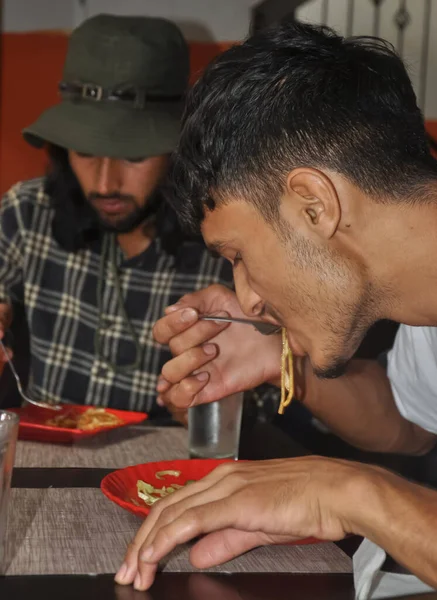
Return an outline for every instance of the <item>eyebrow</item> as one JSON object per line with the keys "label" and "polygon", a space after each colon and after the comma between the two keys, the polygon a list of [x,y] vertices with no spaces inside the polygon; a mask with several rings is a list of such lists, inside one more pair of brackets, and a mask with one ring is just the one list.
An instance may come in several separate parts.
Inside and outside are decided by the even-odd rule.
{"label": "eyebrow", "polygon": [[223,250],[226,246],[227,244],[228,243],[222,240],[218,240],[210,243],[207,243],[206,245],[210,253],[214,255],[220,255]]}

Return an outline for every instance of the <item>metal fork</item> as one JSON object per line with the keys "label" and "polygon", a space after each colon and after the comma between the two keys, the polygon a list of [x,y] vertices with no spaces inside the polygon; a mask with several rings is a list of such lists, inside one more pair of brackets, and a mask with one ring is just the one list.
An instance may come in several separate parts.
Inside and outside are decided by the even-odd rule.
{"label": "metal fork", "polygon": [[236,318],[219,316],[209,315],[203,315],[199,317],[200,320],[211,321],[216,321],[234,323],[239,323],[248,325],[252,325],[257,331],[264,335],[270,335],[275,334],[280,332],[282,328],[279,326],[269,323],[257,320],[248,319],[242,318]]}
{"label": "metal fork", "polygon": [[48,409],[56,411],[61,410],[61,406],[33,400],[26,395],[23,390],[20,378],[10,357],[4,345],[2,340],[0,340],[0,346],[2,349],[6,359],[13,374],[17,384],[18,391],[23,400],[28,403],[32,404],[41,408]]}

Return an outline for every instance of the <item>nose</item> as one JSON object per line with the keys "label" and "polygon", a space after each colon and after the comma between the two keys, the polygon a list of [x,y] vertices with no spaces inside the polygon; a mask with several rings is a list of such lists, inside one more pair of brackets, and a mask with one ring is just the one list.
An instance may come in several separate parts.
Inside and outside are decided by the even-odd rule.
{"label": "nose", "polygon": [[263,300],[251,287],[242,264],[234,272],[234,280],[237,297],[241,307],[245,315],[251,318],[261,316],[263,313],[265,304]]}
{"label": "nose", "polygon": [[96,189],[99,194],[106,195],[113,193],[115,191],[119,190],[119,179],[115,161],[112,159],[107,157],[103,157],[98,160],[96,175]]}

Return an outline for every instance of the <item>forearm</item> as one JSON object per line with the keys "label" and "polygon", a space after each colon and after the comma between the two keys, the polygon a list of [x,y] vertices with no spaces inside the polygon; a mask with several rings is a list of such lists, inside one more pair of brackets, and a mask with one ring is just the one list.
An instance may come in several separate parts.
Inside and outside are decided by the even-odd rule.
{"label": "forearm", "polygon": [[350,530],[367,538],[380,546],[397,561],[425,582],[432,586],[437,586],[437,544],[435,540],[437,533],[437,492],[409,482],[396,475],[380,469],[373,468],[374,472],[370,477],[364,478],[359,485],[355,510],[357,514],[352,519]]}
{"label": "forearm", "polygon": [[375,361],[355,360],[350,363],[347,374],[337,379],[329,380],[321,380],[315,377],[310,366],[306,364],[301,369],[301,377],[297,376],[297,396],[304,405],[308,407],[312,414],[323,422],[335,433],[353,445],[366,450],[378,452],[389,452],[421,455],[429,451],[435,443],[435,436],[403,418],[397,409],[386,373]]}

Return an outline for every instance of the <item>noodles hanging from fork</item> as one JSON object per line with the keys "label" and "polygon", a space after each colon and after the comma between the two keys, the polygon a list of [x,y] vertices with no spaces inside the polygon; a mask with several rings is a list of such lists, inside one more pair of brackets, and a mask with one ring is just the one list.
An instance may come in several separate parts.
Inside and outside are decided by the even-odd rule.
{"label": "noodles hanging from fork", "polygon": [[282,345],[281,368],[281,398],[278,413],[283,414],[286,407],[291,403],[294,393],[294,383],[293,360],[293,356],[290,348],[289,347],[286,329],[282,327]]}

